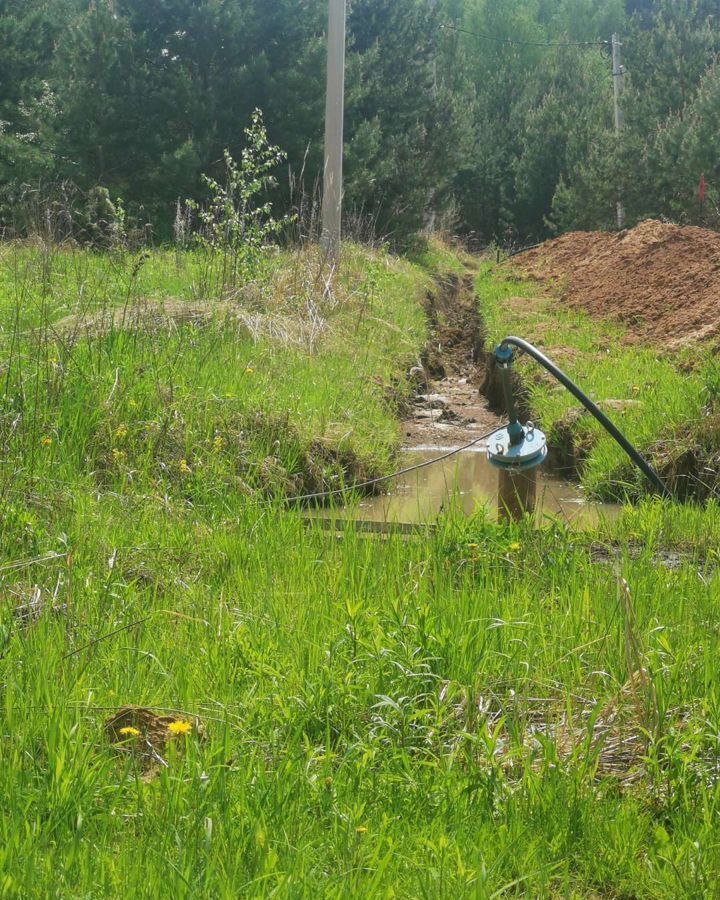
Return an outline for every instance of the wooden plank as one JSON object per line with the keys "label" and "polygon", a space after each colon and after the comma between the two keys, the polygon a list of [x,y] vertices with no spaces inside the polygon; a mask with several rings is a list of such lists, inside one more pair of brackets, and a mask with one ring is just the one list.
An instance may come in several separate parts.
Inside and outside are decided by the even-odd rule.
{"label": "wooden plank", "polygon": [[400,535],[425,534],[434,532],[438,527],[432,523],[414,523],[373,521],[348,518],[328,518],[317,516],[305,516],[304,521],[307,526],[313,525],[326,531],[343,532],[349,528],[361,534]]}

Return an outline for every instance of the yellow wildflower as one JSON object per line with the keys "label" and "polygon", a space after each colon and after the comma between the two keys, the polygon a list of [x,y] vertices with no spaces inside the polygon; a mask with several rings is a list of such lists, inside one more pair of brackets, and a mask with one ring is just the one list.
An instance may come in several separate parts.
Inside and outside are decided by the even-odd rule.
{"label": "yellow wildflower", "polygon": [[125,737],[137,737],[140,735],[140,731],[134,727],[129,726],[121,728],[118,732],[120,736]]}
{"label": "yellow wildflower", "polygon": [[520,550],[521,548],[521,544],[517,542],[514,542],[509,545],[509,548],[508,548],[510,552],[516,552]]}
{"label": "yellow wildflower", "polygon": [[41,439],[41,445],[44,447],[49,447],[52,445],[53,441],[51,437],[46,436]]}
{"label": "yellow wildflower", "polygon": [[477,543],[470,543],[466,546],[468,550],[477,550],[479,546]]}
{"label": "yellow wildflower", "polygon": [[356,829],[356,833],[359,835],[363,835],[368,832],[366,831],[368,830],[366,826],[358,826]]}
{"label": "yellow wildflower", "polygon": [[188,463],[185,459],[181,459],[178,464],[178,467],[181,474],[185,475],[190,474],[192,470]]}
{"label": "yellow wildflower", "polygon": [[252,367],[248,366],[247,366],[245,370],[245,374],[252,374],[254,373],[254,369]]}
{"label": "yellow wildflower", "polygon": [[180,720],[176,720],[168,725],[168,730],[173,736],[186,735],[192,731],[192,724],[188,722]]}
{"label": "yellow wildflower", "polygon": [[126,454],[124,451],[114,448],[112,451],[112,455],[115,462],[119,463],[123,462],[126,458]]}
{"label": "yellow wildflower", "polygon": [[215,452],[220,452],[222,449],[224,443],[223,439],[220,435],[216,435],[213,441],[213,448]]}
{"label": "yellow wildflower", "polygon": [[124,425],[119,425],[115,431],[115,437],[119,440],[123,440],[127,435],[127,427]]}

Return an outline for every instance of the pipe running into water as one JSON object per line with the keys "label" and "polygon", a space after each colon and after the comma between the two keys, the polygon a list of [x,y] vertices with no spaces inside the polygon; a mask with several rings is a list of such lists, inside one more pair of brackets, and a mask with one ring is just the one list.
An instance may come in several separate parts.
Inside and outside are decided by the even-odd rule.
{"label": "pipe running into water", "polygon": [[615,440],[665,499],[674,499],[671,492],[661,479],[655,470],[593,401],[582,392],[578,386],[547,357],[533,345],[521,338],[510,336],[503,339],[496,349],[495,356],[501,366],[510,367],[512,360],[511,346],[526,353],[534,359],[573,395]]}

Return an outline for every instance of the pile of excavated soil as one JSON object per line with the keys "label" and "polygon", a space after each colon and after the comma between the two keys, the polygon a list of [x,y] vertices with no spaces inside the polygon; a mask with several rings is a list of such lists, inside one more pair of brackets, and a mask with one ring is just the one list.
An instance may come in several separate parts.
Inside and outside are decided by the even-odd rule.
{"label": "pile of excavated soil", "polygon": [[516,266],[527,274],[540,279],[559,279],[564,300],[572,306],[595,316],[619,319],[625,326],[631,339],[648,341],[672,349],[699,342],[720,343],[720,233],[696,227],[684,227],[648,220],[629,230],[618,233],[574,232],[550,241],[518,258]]}

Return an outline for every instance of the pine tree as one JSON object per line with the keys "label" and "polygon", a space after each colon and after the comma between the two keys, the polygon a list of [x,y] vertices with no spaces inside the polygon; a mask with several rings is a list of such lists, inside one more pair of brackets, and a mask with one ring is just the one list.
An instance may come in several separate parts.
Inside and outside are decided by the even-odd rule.
{"label": "pine tree", "polygon": [[350,80],[347,109],[347,206],[376,217],[378,232],[401,238],[422,227],[431,211],[444,205],[462,152],[462,109],[458,97],[451,94],[451,75],[443,65],[439,11],[422,0],[358,0],[352,5],[350,20]]}

